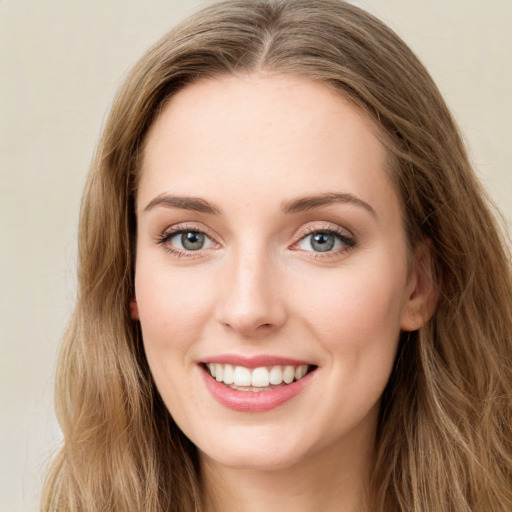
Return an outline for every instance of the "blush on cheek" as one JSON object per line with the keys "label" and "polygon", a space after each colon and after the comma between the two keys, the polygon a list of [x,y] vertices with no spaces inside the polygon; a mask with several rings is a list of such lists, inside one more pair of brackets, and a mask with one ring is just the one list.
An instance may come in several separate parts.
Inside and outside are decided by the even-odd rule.
{"label": "blush on cheek", "polygon": [[[329,330],[335,333],[347,333],[345,337],[359,344],[363,333],[380,333],[384,336],[399,332],[401,313],[403,302],[401,295],[397,293],[394,286],[369,279],[362,280],[352,279],[347,279],[342,287],[326,287],[318,293],[308,294],[304,301],[304,308],[310,311],[317,328],[325,332]],[[371,338],[366,341],[371,342]]]}

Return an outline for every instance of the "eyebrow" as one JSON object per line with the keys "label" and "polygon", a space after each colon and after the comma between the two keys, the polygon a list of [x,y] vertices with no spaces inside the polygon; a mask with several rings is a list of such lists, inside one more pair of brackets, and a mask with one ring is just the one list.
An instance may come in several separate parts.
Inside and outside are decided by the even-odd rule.
{"label": "eyebrow", "polygon": [[[280,208],[284,214],[292,214],[315,209],[335,203],[352,204],[363,208],[370,212],[373,216],[377,216],[376,212],[368,203],[349,193],[324,193],[310,196],[306,196],[283,202]],[[164,193],[151,200],[143,211],[149,211],[159,206],[189,210],[212,215],[219,215],[221,210],[202,198],[185,196],[177,196]]]}
{"label": "eyebrow", "polygon": [[149,202],[143,211],[148,211],[153,209],[158,206],[163,206],[163,207],[184,209],[212,215],[220,215],[220,209],[219,209],[203,199],[196,197],[192,197],[178,196],[166,194],[161,194]]}
{"label": "eyebrow", "polygon": [[335,203],[352,204],[364,208],[375,217],[378,217],[375,211],[368,203],[349,193],[324,193],[316,195],[307,196],[287,201],[282,204],[282,211],[287,214],[302,212],[318,208]]}

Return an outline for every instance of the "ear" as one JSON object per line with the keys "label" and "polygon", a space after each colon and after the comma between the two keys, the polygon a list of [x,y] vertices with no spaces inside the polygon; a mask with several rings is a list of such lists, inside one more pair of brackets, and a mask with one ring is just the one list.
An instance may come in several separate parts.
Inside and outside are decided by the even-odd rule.
{"label": "ear", "polygon": [[138,321],[140,320],[138,310],[137,303],[135,297],[133,297],[130,302],[130,309],[131,319],[134,320]]}
{"label": "ear", "polygon": [[414,259],[413,264],[408,281],[408,291],[409,295],[403,309],[401,327],[402,331],[413,331],[417,330],[425,324],[433,315],[438,302],[439,293],[435,283],[435,270],[429,241],[419,243],[414,250]]}

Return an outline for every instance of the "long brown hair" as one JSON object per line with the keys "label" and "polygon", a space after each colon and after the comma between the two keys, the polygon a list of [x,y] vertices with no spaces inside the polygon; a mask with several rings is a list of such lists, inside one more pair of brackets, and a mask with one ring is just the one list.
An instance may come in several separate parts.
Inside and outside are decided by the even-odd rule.
{"label": "long brown hair", "polygon": [[155,114],[174,93],[199,78],[261,71],[300,76],[326,84],[363,109],[386,134],[383,140],[388,149],[392,177],[401,200],[409,242],[429,241],[440,299],[434,316],[422,329],[402,337],[393,373],[384,394],[376,444],[372,488],[375,510],[427,512],[509,512],[512,508],[512,296],[510,256],[485,194],[472,171],[458,130],[430,76],[408,47],[386,26],[366,12],[340,0],[229,0],[211,5],[178,26],[154,46],[136,65],[114,102],[86,186],[81,212],[79,242],[78,295],[76,308],[64,340],[57,378],[57,412],[65,440],[48,476],[43,497],[43,510],[90,511],[201,511],[201,490],[195,446],[178,430],[155,389],[143,351],[138,324],[130,319],[129,303],[132,297],[135,229],[134,199],[137,188],[141,148]]}

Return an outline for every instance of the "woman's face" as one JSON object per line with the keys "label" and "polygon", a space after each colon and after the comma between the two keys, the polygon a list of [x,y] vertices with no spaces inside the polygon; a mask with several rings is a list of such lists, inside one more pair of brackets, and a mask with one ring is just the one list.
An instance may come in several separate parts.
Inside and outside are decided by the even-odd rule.
{"label": "woman's face", "polygon": [[353,106],[326,87],[301,78],[251,75],[199,81],[181,90],[164,108],[148,133],[137,200],[136,318],[140,319],[147,358],[159,392],[175,421],[208,460],[232,467],[255,468],[284,468],[314,456],[337,457],[349,447],[368,446],[374,436],[380,398],[391,372],[401,329],[415,329],[419,320],[414,312],[416,273],[408,270],[408,252],[398,199],[385,170],[386,153],[370,122]]}

